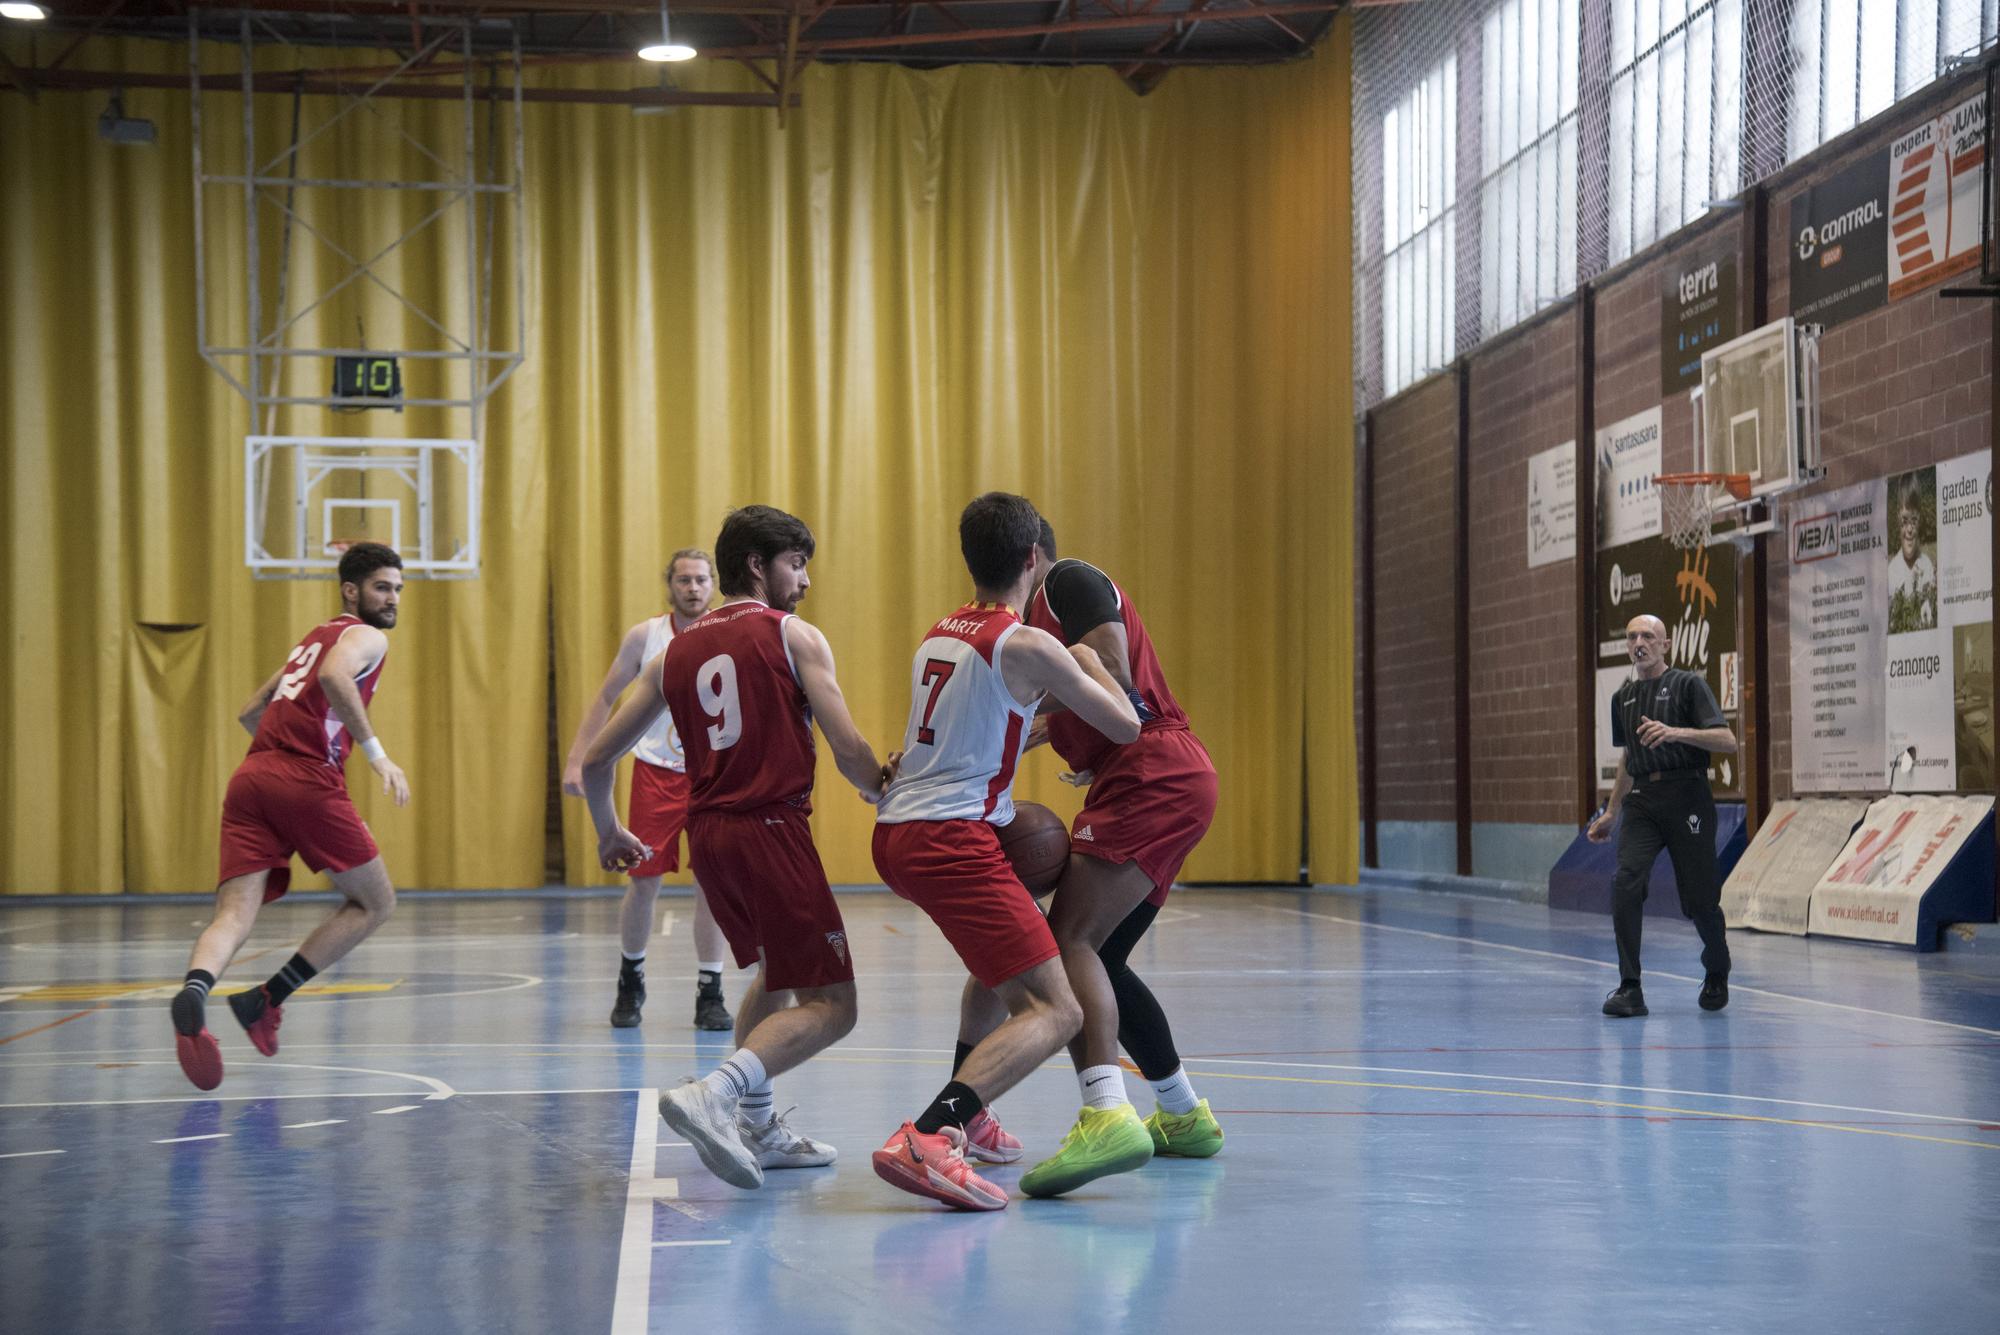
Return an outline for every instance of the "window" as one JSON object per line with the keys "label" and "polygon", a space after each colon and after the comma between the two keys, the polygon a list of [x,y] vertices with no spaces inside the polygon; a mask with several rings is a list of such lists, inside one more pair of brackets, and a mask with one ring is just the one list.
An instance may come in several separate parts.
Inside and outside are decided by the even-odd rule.
{"label": "window", "polygon": [[1383,240],[1382,323],[1384,395],[1395,393],[1445,363],[1455,354],[1457,62],[1454,54],[1425,74],[1383,117]]}
{"label": "window", "polygon": [[1482,21],[1481,335],[1492,336],[1575,289],[1577,247],[1578,0],[1502,0]]}
{"label": "window", "polygon": [[1891,106],[1894,102],[1935,80],[1955,58],[1975,51],[2000,35],[2000,5],[1988,0],[1797,0],[1792,23],[1792,46],[1799,59],[1794,74],[1788,155],[1795,159]]}
{"label": "window", "polygon": [[1710,201],[1739,192],[1743,37],[1742,0],[1612,0],[1609,259],[1616,264],[1705,212]]}

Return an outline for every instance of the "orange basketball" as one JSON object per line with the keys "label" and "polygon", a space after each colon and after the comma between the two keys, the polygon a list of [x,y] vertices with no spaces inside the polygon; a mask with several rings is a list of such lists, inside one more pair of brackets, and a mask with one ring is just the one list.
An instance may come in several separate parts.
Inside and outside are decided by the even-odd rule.
{"label": "orange basketball", "polygon": [[1016,802],[1014,821],[997,829],[998,838],[1016,873],[1032,894],[1039,898],[1052,890],[1066,865],[1070,850],[1068,831],[1060,817],[1047,807],[1031,802]]}

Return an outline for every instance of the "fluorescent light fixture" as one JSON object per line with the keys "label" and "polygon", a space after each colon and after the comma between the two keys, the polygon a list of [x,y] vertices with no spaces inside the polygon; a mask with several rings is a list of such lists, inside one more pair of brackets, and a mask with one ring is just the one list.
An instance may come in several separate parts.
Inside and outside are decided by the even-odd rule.
{"label": "fluorescent light fixture", "polygon": [[637,53],[640,58],[649,61],[659,63],[679,62],[693,59],[698,54],[694,48],[679,43],[661,43],[640,48]]}
{"label": "fluorescent light fixture", "polygon": [[39,21],[47,18],[47,11],[41,4],[27,3],[22,0],[4,0],[0,5],[0,17],[21,21]]}

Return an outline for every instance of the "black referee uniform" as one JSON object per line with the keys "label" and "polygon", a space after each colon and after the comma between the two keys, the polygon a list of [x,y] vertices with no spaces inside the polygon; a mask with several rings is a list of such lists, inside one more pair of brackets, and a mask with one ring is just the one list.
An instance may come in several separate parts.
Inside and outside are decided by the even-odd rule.
{"label": "black referee uniform", "polygon": [[1727,977],[1730,963],[1714,839],[1716,810],[1708,775],[1710,753],[1681,742],[1646,748],[1637,741],[1640,721],[1651,718],[1672,727],[1702,730],[1727,725],[1706,680],[1697,673],[1670,668],[1653,679],[1632,678],[1615,694],[1611,706],[1613,744],[1624,748],[1624,764],[1632,787],[1623,805],[1617,848],[1618,868],[1612,885],[1612,912],[1622,987],[1639,984],[1642,916],[1651,870],[1663,845],[1672,861],[1682,912],[1695,923],[1703,944],[1702,965],[1710,977]]}

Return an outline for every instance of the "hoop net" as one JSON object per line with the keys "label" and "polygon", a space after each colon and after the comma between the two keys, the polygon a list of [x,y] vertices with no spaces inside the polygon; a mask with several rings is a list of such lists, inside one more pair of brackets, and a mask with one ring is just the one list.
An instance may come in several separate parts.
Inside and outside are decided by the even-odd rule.
{"label": "hoop net", "polygon": [[1701,472],[1655,476],[1654,480],[1661,502],[1663,534],[1676,548],[1693,549],[1706,546],[1711,535],[1713,517],[1720,501],[1716,490],[1724,489],[1736,504],[1748,501],[1751,495],[1751,480],[1748,474]]}

